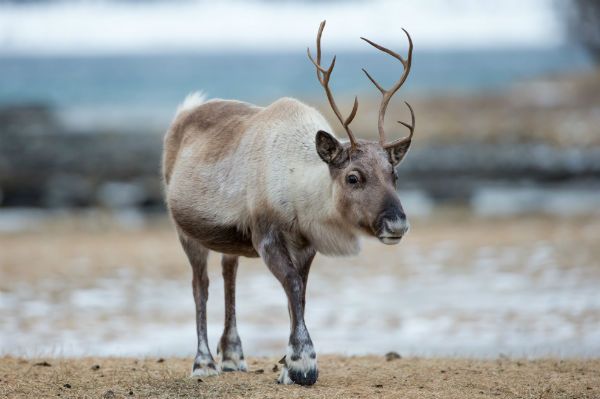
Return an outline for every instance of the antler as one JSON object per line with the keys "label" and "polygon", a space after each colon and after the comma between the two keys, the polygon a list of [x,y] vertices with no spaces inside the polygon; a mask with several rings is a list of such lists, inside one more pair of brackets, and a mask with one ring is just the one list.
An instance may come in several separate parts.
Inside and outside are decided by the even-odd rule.
{"label": "antler", "polygon": [[407,60],[398,54],[363,37],[360,38],[374,47],[392,56],[397,59],[402,63],[404,71],[400,78],[390,89],[386,90],[363,68],[363,71],[369,79],[382,94],[382,99],[379,112],[378,125],[380,140],[380,144],[385,148],[393,147],[404,142],[410,142],[414,133],[415,123],[415,118],[413,110],[409,103],[405,102],[409,109],[411,114],[411,125],[402,121],[397,122],[409,129],[409,136],[399,139],[387,144],[385,143],[384,120],[388,104],[392,97],[400,88],[404,83],[407,78],[410,71],[412,60],[413,43],[411,37],[405,29],[402,29],[408,37],[409,44]]}
{"label": "antler", "polygon": [[352,110],[348,117],[344,120],[336,104],[328,84],[334,67],[335,66],[336,56],[334,55],[330,66],[326,69],[321,66],[321,37],[326,23],[325,19],[320,25],[316,41],[317,51],[317,60],[315,61],[311,55],[310,48],[307,48],[307,53],[309,58],[316,68],[317,77],[320,83],[325,90],[329,102],[336,116],[344,128],[349,138],[351,146],[351,151],[355,150],[357,146],[356,140],[349,126],[356,115],[358,107],[358,102],[357,97],[355,97]]}

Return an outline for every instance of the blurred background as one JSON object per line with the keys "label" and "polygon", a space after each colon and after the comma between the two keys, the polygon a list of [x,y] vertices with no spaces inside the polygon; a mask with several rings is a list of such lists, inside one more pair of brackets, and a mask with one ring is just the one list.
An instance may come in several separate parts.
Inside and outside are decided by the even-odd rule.
{"label": "blurred background", "polygon": [[[336,53],[338,58],[331,85],[345,114],[358,94],[360,107],[352,129],[362,138],[375,139],[379,96],[359,68],[365,67],[387,87],[401,75],[401,65],[358,39],[362,35],[401,53],[407,50],[403,27],[410,32],[415,44],[412,74],[389,108],[387,131],[398,136],[406,134],[393,121],[409,118],[401,100],[412,103],[418,121],[412,150],[399,168],[401,198],[413,229],[398,247],[384,247],[366,239],[362,255],[350,259],[316,258],[308,290],[307,323],[318,353],[382,353],[390,350],[420,356],[600,356],[600,212],[600,3],[593,0],[480,2],[475,0],[375,1],[345,0],[159,1],[0,1],[0,353],[35,355],[193,355],[195,338],[189,268],[164,210],[160,173],[161,141],[178,105],[189,92],[200,90],[212,98],[230,98],[266,105],[283,96],[293,96],[319,108],[339,131],[305,50],[313,45],[320,20],[328,19],[322,43],[326,63]],[[287,341],[287,313],[283,291],[259,260],[243,260],[239,271],[239,329],[248,355],[280,353]],[[210,264],[209,339],[216,346],[223,318],[222,287],[217,255]]]}

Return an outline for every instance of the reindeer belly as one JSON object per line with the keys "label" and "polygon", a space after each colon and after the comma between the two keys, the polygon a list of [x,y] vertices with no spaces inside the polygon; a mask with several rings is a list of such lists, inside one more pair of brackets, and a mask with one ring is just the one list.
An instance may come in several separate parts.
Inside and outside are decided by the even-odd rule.
{"label": "reindeer belly", "polygon": [[259,257],[252,243],[250,235],[241,231],[235,226],[210,226],[197,232],[195,236],[206,248],[222,253],[250,257]]}
{"label": "reindeer belly", "polygon": [[171,209],[171,213],[177,226],[190,237],[199,241],[205,247],[211,250],[222,253],[250,257],[259,257],[252,243],[250,232],[241,230],[236,225],[220,225],[175,207]]}

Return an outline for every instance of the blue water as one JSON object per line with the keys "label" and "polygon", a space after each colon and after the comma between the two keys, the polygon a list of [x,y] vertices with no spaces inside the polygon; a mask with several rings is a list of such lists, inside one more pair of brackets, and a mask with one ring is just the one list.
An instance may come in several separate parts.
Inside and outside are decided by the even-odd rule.
{"label": "blue water", "polygon": [[[166,106],[170,110],[190,91],[201,89],[213,97],[232,98],[261,103],[266,103],[284,95],[308,99],[323,97],[322,90],[315,78],[314,68],[302,51],[292,54],[279,53],[259,54],[197,54],[89,57],[0,57],[0,104],[29,103],[44,103],[60,109],[79,108],[123,108],[132,107],[154,109]],[[579,49],[530,49],[475,51],[415,52],[412,72],[405,86],[404,92],[432,94],[449,91],[491,91],[502,89],[515,82],[543,74],[585,69],[591,64],[588,59]],[[386,85],[392,83],[400,74],[400,65],[389,57],[373,52],[339,54],[332,82],[336,94],[376,95],[376,91],[359,69],[364,66]]]}

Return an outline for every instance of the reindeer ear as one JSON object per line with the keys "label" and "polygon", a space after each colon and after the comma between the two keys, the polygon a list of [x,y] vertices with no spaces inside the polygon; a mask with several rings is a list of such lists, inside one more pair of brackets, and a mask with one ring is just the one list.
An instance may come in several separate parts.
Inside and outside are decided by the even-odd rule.
{"label": "reindeer ear", "polygon": [[325,131],[319,130],[316,135],[316,148],[317,152],[320,157],[325,163],[333,165],[341,162],[343,158],[344,149],[342,145],[335,137]]}
{"label": "reindeer ear", "polygon": [[398,165],[402,160],[408,151],[409,148],[412,141],[408,140],[407,141],[401,142],[393,146],[386,149],[389,155],[390,161],[394,167]]}

